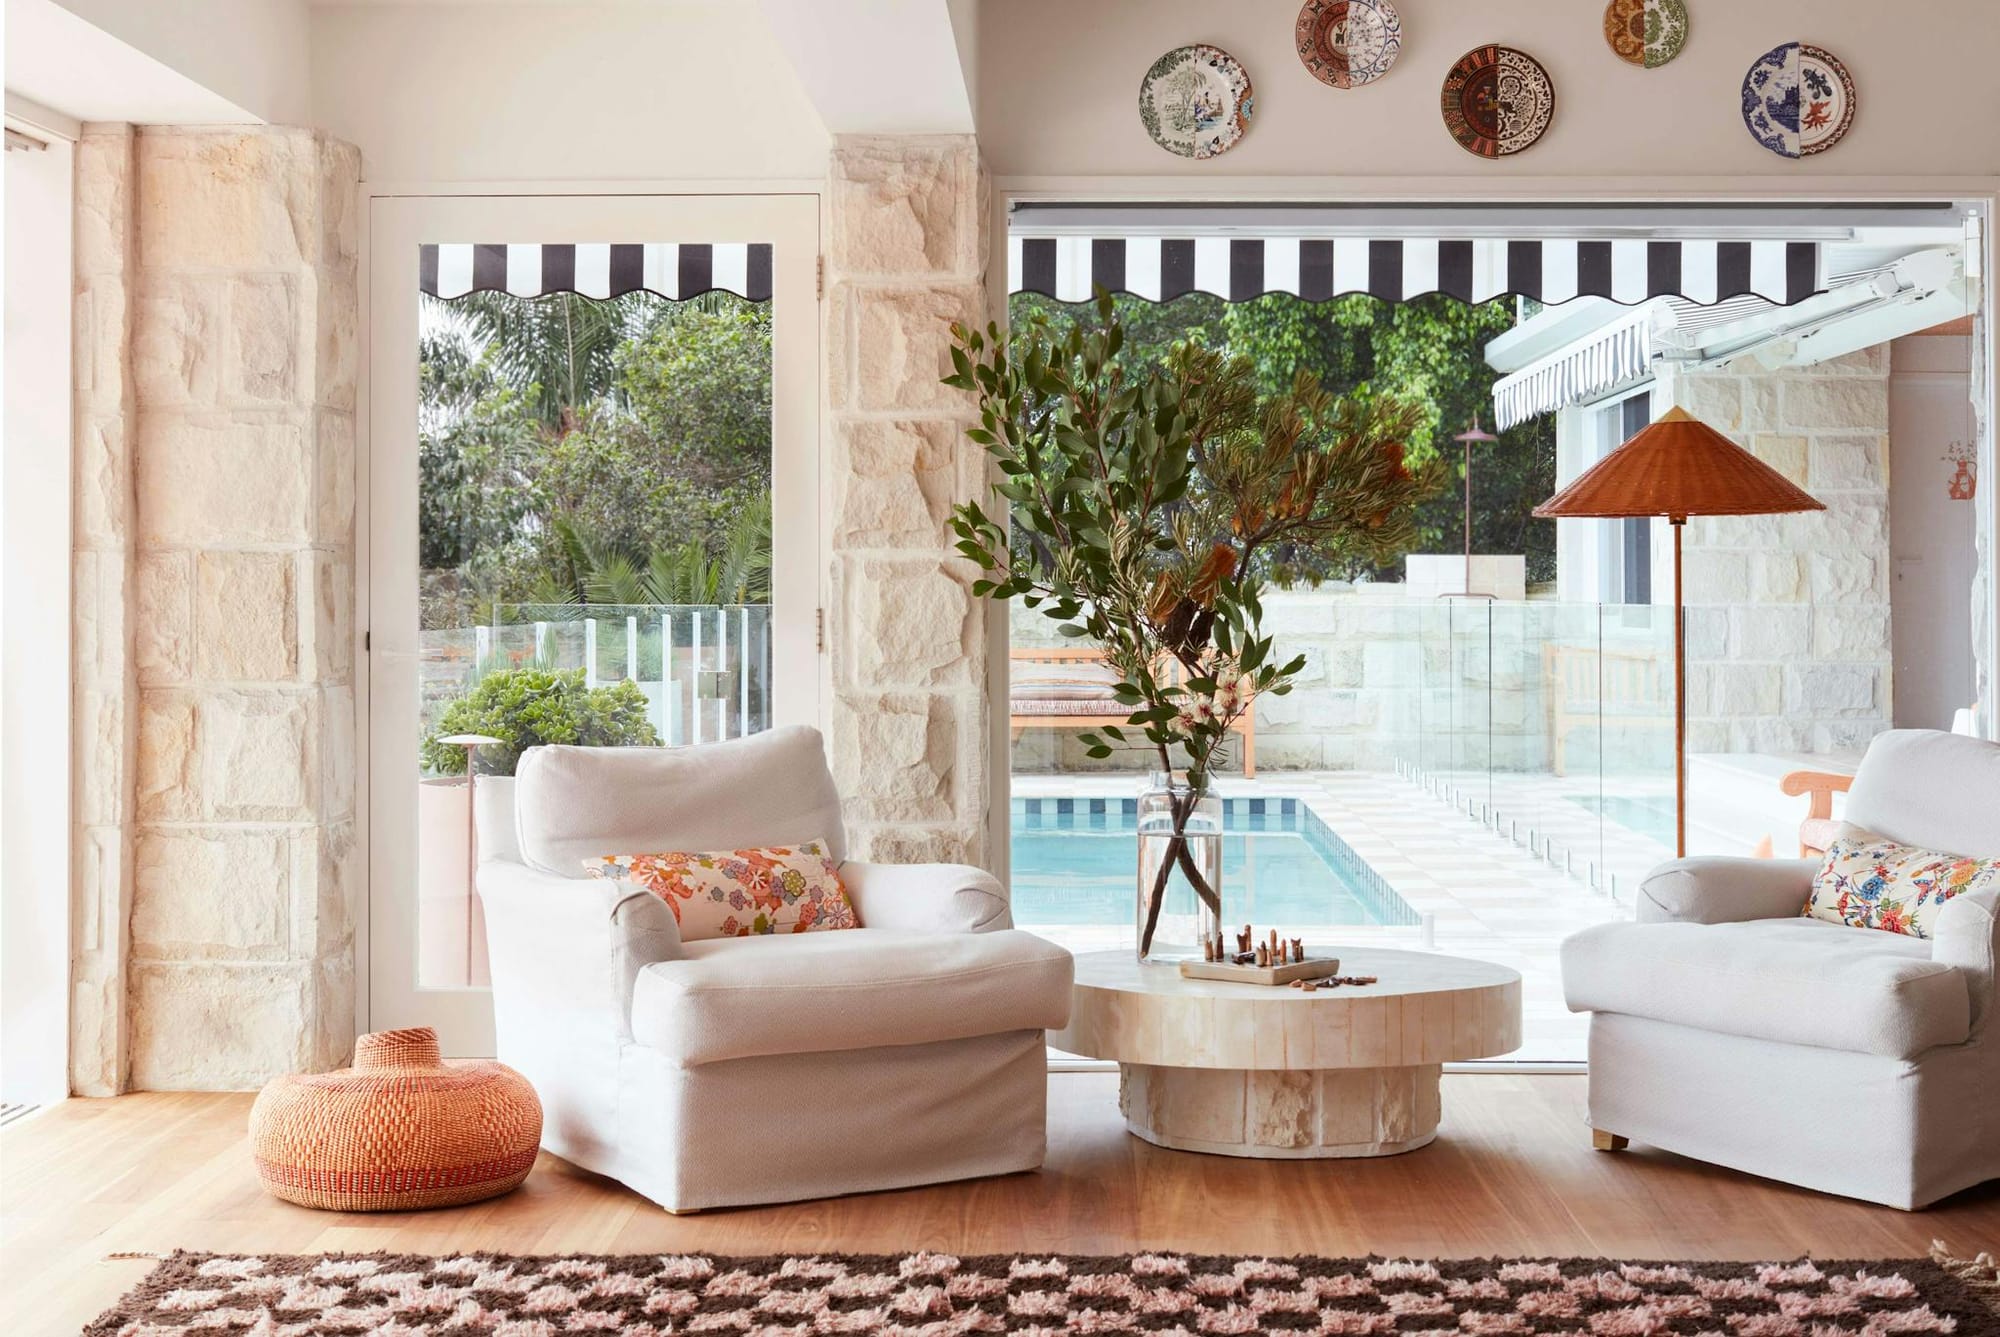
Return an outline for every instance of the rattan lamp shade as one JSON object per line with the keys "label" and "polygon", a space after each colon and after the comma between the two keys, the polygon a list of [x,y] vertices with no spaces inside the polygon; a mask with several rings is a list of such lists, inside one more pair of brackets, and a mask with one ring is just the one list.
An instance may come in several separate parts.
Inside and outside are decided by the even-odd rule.
{"label": "rattan lamp shade", "polygon": [[1824,506],[1753,455],[1679,408],[1672,408],[1532,512],[1539,518],[1747,515],[1823,510]]}

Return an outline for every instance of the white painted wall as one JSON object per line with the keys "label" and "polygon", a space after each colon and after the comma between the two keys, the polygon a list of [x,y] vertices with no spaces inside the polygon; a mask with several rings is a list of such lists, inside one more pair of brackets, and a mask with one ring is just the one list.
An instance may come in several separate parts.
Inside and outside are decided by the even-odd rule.
{"label": "white painted wall", "polygon": [[[308,117],[307,46],[307,0],[74,0],[59,0],[63,8],[265,122],[302,126]],[[16,0],[8,0],[10,25]]]}
{"label": "white painted wall", "polygon": [[[1534,4],[1405,3],[1405,44],[1397,66],[1377,84],[1352,92],[1327,88],[1307,72],[1292,48],[1296,0],[982,0],[977,53],[980,139],[991,170],[1002,175],[1316,176],[1448,176],[1495,182],[1523,176],[1719,176],[1779,174],[1824,182],[1830,176],[2000,173],[2000,86],[1986,75],[1991,51],[2000,40],[2000,7],[1987,0],[1934,0],[1898,7],[1887,25],[1881,0],[1769,0],[1695,5],[1690,43],[1674,63],[1648,72],[1614,58],[1602,37],[1603,0],[1535,0]],[[1741,125],[1737,90],[1752,59],[1781,41],[1815,41],[1841,57],[1858,81],[1858,112],[1849,138],[1824,158],[1788,164],[1755,144]],[[1242,143],[1219,161],[1179,159],[1153,145],[1139,122],[1135,95],[1149,63],[1172,46],[1198,41],[1218,44],[1244,61],[1256,91],[1256,118]],[[1444,132],[1437,97],[1446,70],[1463,52],[1496,40],[1525,50],[1549,69],[1559,98],[1553,125],[1541,143],[1518,157],[1493,163],[1464,152]]]}
{"label": "white painted wall", "polygon": [[68,1091],[70,597],[65,558],[70,550],[71,146],[56,139],[47,150],[5,154],[4,451],[0,453],[0,679],[0,1100],[32,1103],[61,1099]]}
{"label": "white painted wall", "polygon": [[718,180],[821,179],[826,173],[829,136],[758,7],[725,0],[669,0],[656,4],[454,4],[320,5],[311,10],[311,123],[362,149],[364,179],[375,182]]}
{"label": "white painted wall", "polygon": [[[1950,500],[1945,484],[1952,467],[1942,459],[1947,443],[1968,440],[1972,427],[1968,408],[1970,339],[1963,336],[1924,335],[1896,340],[1891,346],[1890,410],[1890,493],[1891,593],[1894,652],[1894,722],[1897,727],[1950,728],[1954,710],[1971,704],[1975,690],[1972,662],[1970,599],[1975,570],[1975,502]],[[1994,486],[1993,479],[1980,479],[1981,491]]]}

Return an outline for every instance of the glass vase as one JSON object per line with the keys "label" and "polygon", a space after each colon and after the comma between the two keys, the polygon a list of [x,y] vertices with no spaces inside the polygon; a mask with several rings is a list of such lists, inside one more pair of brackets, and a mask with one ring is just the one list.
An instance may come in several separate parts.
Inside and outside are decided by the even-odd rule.
{"label": "glass vase", "polygon": [[1220,933],[1224,823],[1222,802],[1204,787],[1197,789],[1180,773],[1154,772],[1137,805],[1138,849],[1136,899],[1137,954],[1141,963],[1202,959],[1202,944]]}

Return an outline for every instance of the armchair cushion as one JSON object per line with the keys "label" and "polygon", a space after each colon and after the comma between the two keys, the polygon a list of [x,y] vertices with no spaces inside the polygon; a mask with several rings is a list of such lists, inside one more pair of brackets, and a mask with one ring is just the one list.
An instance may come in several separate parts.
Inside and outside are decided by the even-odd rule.
{"label": "armchair cushion", "polygon": [[2000,855],[2000,744],[1932,730],[1899,729],[1882,732],[1871,740],[1850,788],[1844,817],[1849,824],[1903,844],[1980,856]]}
{"label": "armchair cushion", "polygon": [[543,746],[524,751],[516,770],[515,803],[520,855],[529,866],[565,877],[581,878],[583,861],[611,853],[729,850],[823,839],[836,865],[845,858],[846,847],[840,799],[827,765],[819,732],[803,726],[789,726],[726,742],[678,748]]}
{"label": "armchair cushion", "polygon": [[1961,894],[2000,888],[2000,858],[1983,859],[1908,846],[1850,828],[1830,842],[1803,913],[1822,920],[1927,939],[1935,936],[1935,922],[1950,900]]}
{"label": "armchair cushion", "polygon": [[1023,931],[934,935],[865,928],[855,931],[715,940],[684,944],[682,958],[649,966],[638,975],[631,1020],[635,1038],[686,1068],[741,1058],[914,1045],[1025,1030],[1058,1028],[1068,1023],[1073,965],[1069,952]]}
{"label": "armchair cushion", "polygon": [[1900,935],[1856,929],[1798,916],[1722,924],[1622,923],[1593,926],[1565,940],[1561,952],[1566,999],[1570,1010],[1616,1013],[1673,1023],[1703,1031],[1909,1059],[1934,1046],[1961,1043],[1969,1037],[1971,1013],[1967,976],[1952,964],[1933,960],[1929,943]]}
{"label": "armchair cushion", "polygon": [[730,851],[613,855],[587,861],[585,867],[596,877],[653,892],[671,908],[683,940],[856,928],[859,923],[838,871],[820,841],[794,846],[771,846]]}

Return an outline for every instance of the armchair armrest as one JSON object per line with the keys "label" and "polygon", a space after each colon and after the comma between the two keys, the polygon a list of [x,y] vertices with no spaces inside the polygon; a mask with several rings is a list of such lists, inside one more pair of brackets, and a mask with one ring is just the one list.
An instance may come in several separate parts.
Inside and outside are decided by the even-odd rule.
{"label": "armchair armrest", "polygon": [[1785,860],[1698,856],[1667,861],[1653,869],[1641,883],[1636,916],[1640,922],[1664,921],[1702,923],[1719,923],[1798,916],[1807,900],[1818,862],[1813,860]]}
{"label": "armchair armrest", "polygon": [[1008,892],[997,879],[980,868],[957,864],[880,864],[849,860],[840,866],[840,876],[863,926],[926,933],[974,933],[1004,930],[1013,927]]}
{"label": "armchair armrest", "polygon": [[1956,967],[1966,978],[1970,994],[1972,1030],[1976,1035],[2000,1003],[2000,922],[2000,891],[1990,890],[1956,896],[1940,909],[1933,931],[1933,960]]}
{"label": "armchair armrest", "polygon": [[629,1040],[632,992],[641,968],[682,955],[679,931],[671,909],[658,896],[622,883],[592,878],[563,878],[510,861],[494,860],[481,863],[476,878],[486,923],[497,1029],[502,1037],[542,1032],[559,1035],[558,1021],[602,1035]]}

